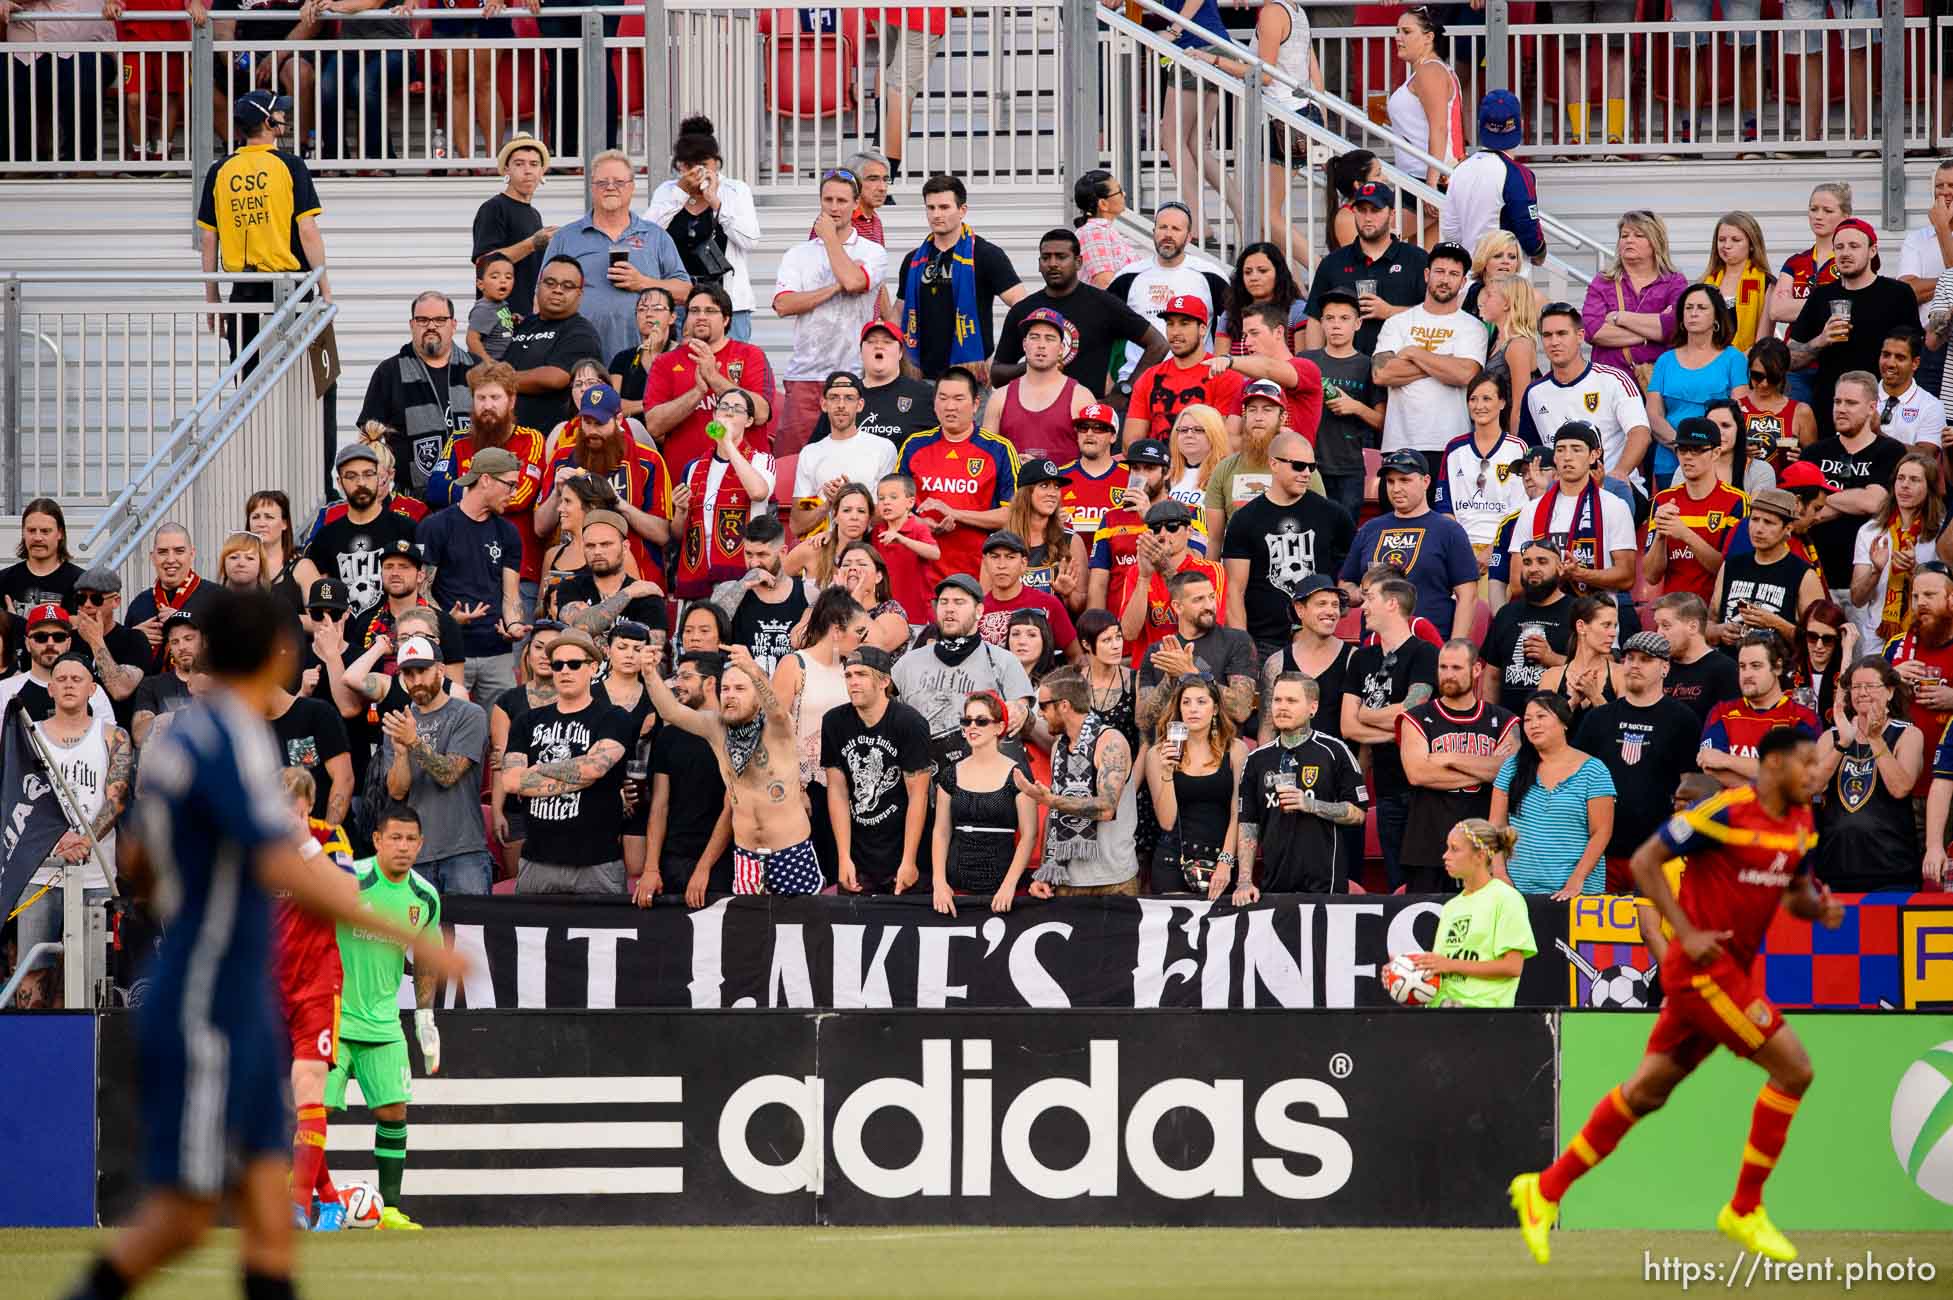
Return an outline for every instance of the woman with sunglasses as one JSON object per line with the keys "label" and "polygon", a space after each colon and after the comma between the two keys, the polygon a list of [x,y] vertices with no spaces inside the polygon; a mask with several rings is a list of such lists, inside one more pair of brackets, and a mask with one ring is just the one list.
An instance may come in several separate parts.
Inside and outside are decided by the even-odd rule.
{"label": "woman with sunglasses", "polygon": [[1884,507],[1861,527],[1855,540],[1850,594],[1863,644],[1882,645],[1908,631],[1912,622],[1911,581],[1919,565],[1935,560],[1934,546],[1946,522],[1947,513],[1941,487],[1939,452],[1915,446],[1898,461]]}
{"label": "woman with sunglasses", "polygon": [[246,529],[258,537],[263,546],[267,585],[296,611],[303,608],[304,596],[293,576],[300,557],[294,542],[289,498],[282,490],[268,489],[255,492],[246,501]]}
{"label": "woman with sunglasses", "polygon": [[904,610],[890,595],[889,572],[885,559],[870,541],[858,540],[842,546],[833,578],[867,613],[869,628],[866,643],[895,654],[907,648],[912,635]]}
{"label": "woman with sunglasses", "polygon": [[608,382],[619,394],[622,401],[620,412],[623,417],[641,419],[645,405],[643,399],[652,362],[671,347],[673,340],[676,309],[671,293],[662,287],[653,287],[640,292],[636,303],[635,314],[641,342],[635,347],[621,352],[609,362]]}
{"label": "woman with sunglasses", "polygon": [[1568,613],[1572,631],[1569,643],[1570,655],[1565,663],[1546,670],[1540,679],[1539,691],[1563,698],[1574,716],[1617,698],[1625,687],[1620,668],[1612,656],[1618,630],[1619,610],[1610,595],[1577,597]]}
{"label": "woman with sunglasses", "polygon": [[1853,661],[1860,642],[1860,633],[1841,607],[1827,598],[1819,598],[1810,603],[1797,620],[1791,658],[1792,697],[1819,717],[1829,716],[1833,711],[1842,665]]}
{"label": "woman with sunglasses", "polygon": [[1152,860],[1151,892],[1158,894],[1191,892],[1216,900],[1230,889],[1235,861],[1240,773],[1249,751],[1220,704],[1219,691],[1212,681],[1198,676],[1180,679],[1155,725],[1153,743],[1142,751],[1140,762],[1162,835]]}
{"label": "woman with sunglasses", "polygon": [[1750,458],[1766,461],[1779,476],[1786,466],[1818,438],[1814,413],[1807,402],[1795,400],[1785,392],[1790,366],[1788,346],[1780,339],[1767,337],[1758,340],[1748,351],[1748,393],[1739,400],[1744,415],[1743,428]]}
{"label": "woman with sunglasses", "polygon": [[1573,747],[1569,741],[1574,716],[1566,699],[1543,690],[1530,698],[1522,713],[1520,752],[1506,759],[1495,779],[1489,819],[1495,827],[1510,827],[1518,833],[1504,875],[1515,888],[1525,894],[1549,894],[1557,901],[1567,901],[1580,894],[1600,894],[1603,887],[1602,855],[1612,832],[1616,791],[1609,770],[1601,760]]}
{"label": "woman with sunglasses", "polygon": [[1094,169],[1080,176],[1073,186],[1073,202],[1080,214],[1072,219],[1080,241],[1081,255],[1080,278],[1102,290],[1126,267],[1151,255],[1151,250],[1126,239],[1116,219],[1128,209],[1123,184],[1114,174],[1102,169]]}
{"label": "woman with sunglasses", "polygon": [[1911,793],[1927,761],[1924,734],[1905,718],[1910,696],[1895,667],[1875,653],[1851,662],[1816,750],[1824,793],[1817,810],[1818,843],[1812,866],[1818,880],[1838,892],[1917,891],[1922,887],[1921,846]]}
{"label": "woman with sunglasses", "polygon": [[[1036,806],[1028,795],[1018,791],[1012,778],[1017,765],[998,748],[1007,714],[1002,698],[988,691],[966,697],[960,718],[961,736],[971,752],[937,777],[932,841],[933,903],[936,912],[955,917],[957,895],[988,896],[993,912],[1010,911],[1020,879],[1028,867],[1037,836]],[[1051,886],[1035,881],[1028,891],[1036,898],[1052,896]]]}
{"label": "woman with sunglasses", "polygon": [[[523,727],[531,711],[554,703],[556,695],[550,659],[553,645],[563,628],[552,619],[539,619],[516,659],[517,685],[498,696],[492,703],[489,714],[489,767],[499,773],[511,733]],[[526,799],[504,792],[498,779],[490,784],[490,803],[496,839],[506,847],[509,857],[519,861],[526,832]]]}

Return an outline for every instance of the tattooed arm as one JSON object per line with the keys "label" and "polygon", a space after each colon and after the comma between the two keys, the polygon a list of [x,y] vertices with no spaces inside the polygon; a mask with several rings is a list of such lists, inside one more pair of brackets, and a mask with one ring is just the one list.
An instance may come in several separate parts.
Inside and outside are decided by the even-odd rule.
{"label": "tattooed arm", "polygon": [[419,593],[422,599],[433,601],[433,590],[436,577],[440,570],[438,565],[423,562],[420,572]]}
{"label": "tattooed arm", "polygon": [[1160,712],[1173,691],[1173,682],[1163,677],[1155,686],[1137,688],[1135,711],[1137,725],[1142,737],[1151,735]]}
{"label": "tattooed arm", "polygon": [[716,712],[694,709],[680,702],[659,673],[647,673],[642,679],[654,709],[663,720],[709,742],[716,742],[723,733]]}
{"label": "tattooed arm", "polygon": [[1314,813],[1323,819],[1342,826],[1353,826],[1362,824],[1365,819],[1365,812],[1361,805],[1348,801],[1322,802],[1318,800],[1313,807]]}
{"label": "tattooed arm", "polygon": [[1238,823],[1236,850],[1236,878],[1241,881],[1252,881],[1259,844],[1259,823],[1251,820],[1243,820]]}
{"label": "tattooed arm", "polygon": [[544,798],[583,790],[603,778],[624,755],[624,745],[613,739],[606,738],[598,741],[590,752],[576,758],[528,767],[526,755],[508,754],[501,780],[508,792],[530,798]]}
{"label": "tattooed arm", "polygon": [[108,751],[107,770],[101,807],[89,827],[89,835],[98,840],[109,833],[127,804],[134,762],[134,753],[129,734],[119,727],[108,727],[105,732]]}
{"label": "tattooed arm", "polygon": [[1132,753],[1126,738],[1117,731],[1108,730],[1101,734],[1093,756],[1099,771],[1098,792],[1091,796],[1068,796],[1050,793],[1038,800],[1054,811],[1107,822],[1114,818],[1125,786],[1131,775]]}
{"label": "tattooed arm", "polygon": [[595,604],[587,604],[567,619],[569,623],[588,632],[595,638],[605,637],[632,600],[644,597],[656,597],[664,595],[655,583],[641,579],[627,584],[616,594]]}
{"label": "tattooed arm", "polygon": [[757,694],[761,711],[769,730],[785,733],[791,739],[794,730],[790,711],[745,646],[734,645],[727,648],[726,667],[731,670],[742,672],[752,684]]}
{"label": "tattooed arm", "polygon": [[1229,717],[1237,726],[1245,722],[1255,711],[1256,697],[1255,679],[1251,675],[1235,674],[1227,677],[1227,683],[1220,692],[1222,706]]}
{"label": "tattooed arm", "polygon": [[464,755],[436,751],[425,737],[419,737],[406,749],[415,762],[442,788],[451,788],[470,775],[474,768],[474,760]]}

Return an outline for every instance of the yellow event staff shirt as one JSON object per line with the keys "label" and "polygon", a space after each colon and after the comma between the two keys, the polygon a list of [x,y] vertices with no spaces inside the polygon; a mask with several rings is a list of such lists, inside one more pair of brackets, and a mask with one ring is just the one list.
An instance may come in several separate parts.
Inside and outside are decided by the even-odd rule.
{"label": "yellow event staff shirt", "polygon": [[207,175],[197,217],[198,225],[218,235],[221,270],[232,272],[303,272],[311,269],[298,237],[298,220],[321,212],[321,204],[303,159],[268,145],[245,145],[211,169]]}

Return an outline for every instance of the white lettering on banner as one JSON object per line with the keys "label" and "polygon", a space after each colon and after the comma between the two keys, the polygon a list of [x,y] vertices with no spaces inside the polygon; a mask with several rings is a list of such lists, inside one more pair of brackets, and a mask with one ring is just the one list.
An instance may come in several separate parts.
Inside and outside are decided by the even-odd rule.
{"label": "white lettering on banner", "polygon": [[546,962],[546,947],[547,927],[520,926],[515,928],[517,955],[517,1008],[522,1009],[541,1009],[547,1007]]}
{"label": "white lettering on banner", "polygon": [[[820,1138],[824,1108],[824,1081],[812,1075],[798,1079],[774,1073],[749,1080],[732,1093],[720,1113],[717,1136],[720,1155],[728,1171],[744,1185],[763,1194],[786,1195],[804,1192],[824,1194],[825,1144]],[[802,1135],[801,1149],[786,1160],[771,1164],[755,1156],[746,1137],[753,1115],[771,1105],[784,1106],[798,1116]]]}
{"label": "white lettering on banner", "polygon": [[699,911],[690,913],[687,918],[692,927],[691,979],[687,989],[691,1007],[704,1009],[721,1007],[723,983],[722,947],[725,913],[732,899],[722,898]]}
{"label": "white lettering on banner", "polygon": [[980,490],[981,485],[977,479],[957,478],[923,475],[920,484],[920,495],[926,495],[932,493],[946,494],[959,493],[974,493]]}
{"label": "white lettering on banner", "polygon": [[496,1009],[496,1001],[492,979],[489,968],[484,926],[477,924],[454,925],[452,936],[452,946],[457,955],[467,960],[467,972],[460,984],[450,981],[445,984],[444,1007],[449,1010],[456,1009],[458,996],[462,1005],[470,1009]]}
{"label": "white lettering on banner", "polygon": [[[781,924],[774,928],[775,940],[771,969],[768,978],[769,1005],[774,1007],[813,1008],[814,1000],[805,942],[805,927],[798,924]],[[738,1005],[748,1003],[748,999],[741,999]]]}
{"label": "white lettering on banner", "polygon": [[866,927],[859,925],[838,925],[833,928],[834,974],[832,1004],[835,1009],[855,1009],[873,1007],[889,1007],[893,1005],[886,964],[897,933],[893,928],[883,929],[875,954],[864,971],[861,957]]}
{"label": "white lettering on banner", "polygon": [[615,1009],[617,988],[617,944],[622,941],[636,941],[637,930],[624,928],[589,929],[573,927],[566,932],[570,940],[588,940],[586,1006],[592,1009]]}

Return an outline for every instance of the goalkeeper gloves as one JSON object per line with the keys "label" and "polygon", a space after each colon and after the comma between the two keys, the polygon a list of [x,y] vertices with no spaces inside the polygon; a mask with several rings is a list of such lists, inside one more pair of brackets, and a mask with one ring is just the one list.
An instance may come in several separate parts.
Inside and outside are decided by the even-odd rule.
{"label": "goalkeeper gloves", "polygon": [[427,1072],[431,1075],[439,1073],[441,1045],[439,1031],[435,1024],[433,1009],[421,1008],[414,1012],[415,1034],[426,1063]]}

